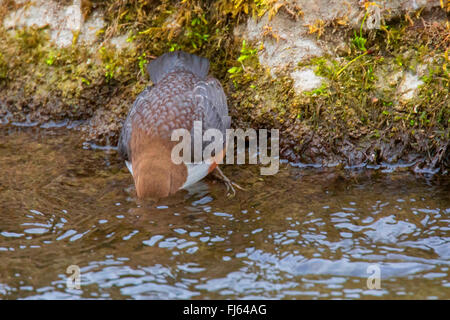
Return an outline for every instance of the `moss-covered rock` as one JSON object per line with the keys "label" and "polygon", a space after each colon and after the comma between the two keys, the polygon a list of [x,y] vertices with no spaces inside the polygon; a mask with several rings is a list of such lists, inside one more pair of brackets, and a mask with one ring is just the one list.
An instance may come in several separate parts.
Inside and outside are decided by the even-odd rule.
{"label": "moss-covered rock", "polygon": [[[413,11],[383,11],[378,28],[370,10],[376,6],[353,7],[349,17],[332,15],[316,21],[310,14],[314,8],[295,6],[294,2],[221,0],[210,3],[195,1],[78,1],[55,4],[52,12],[58,16],[69,8],[79,17],[60,27],[67,39],[55,43],[55,31],[59,28],[50,17],[41,24],[30,24],[27,17],[21,18],[16,12],[27,12],[27,4],[4,1],[0,10],[0,120],[35,123],[67,119],[84,121],[80,129],[86,132],[86,139],[101,143],[115,144],[123,120],[135,97],[149,83],[144,66],[153,58],[167,51],[179,49],[209,57],[212,71],[221,81],[229,98],[234,127],[280,128],[282,156],[291,160],[329,165],[340,163],[350,165],[408,162],[418,164],[417,168],[446,168],[450,165],[449,128],[450,114],[449,97],[448,50],[449,42],[448,8],[438,7]],[[282,23],[305,26],[293,43]],[[302,54],[306,42],[320,49],[308,55]],[[285,56],[283,50],[289,48],[290,41],[298,47]]]}

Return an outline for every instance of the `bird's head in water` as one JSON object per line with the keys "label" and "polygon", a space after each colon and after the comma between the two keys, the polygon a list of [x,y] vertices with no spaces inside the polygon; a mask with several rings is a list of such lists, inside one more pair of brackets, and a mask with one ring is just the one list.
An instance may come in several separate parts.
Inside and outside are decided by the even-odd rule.
{"label": "bird's head in water", "polygon": [[182,164],[176,165],[171,160],[171,151],[174,143],[157,138],[147,139],[147,134],[140,129],[134,129],[131,140],[131,146],[133,150],[132,157],[132,171],[138,198],[164,198],[178,191],[186,179],[187,173],[186,165]]}

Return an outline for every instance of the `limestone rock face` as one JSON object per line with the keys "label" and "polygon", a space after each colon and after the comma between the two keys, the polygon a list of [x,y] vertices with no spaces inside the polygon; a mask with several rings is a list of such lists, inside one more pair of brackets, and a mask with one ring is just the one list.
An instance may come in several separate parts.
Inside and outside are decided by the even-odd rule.
{"label": "limestone rock face", "polygon": [[[367,1],[355,0],[342,1],[338,0],[285,0],[286,8],[292,7],[299,8],[303,13],[300,18],[295,19],[283,9],[269,20],[267,12],[259,21],[250,18],[245,24],[235,28],[235,34],[249,40],[261,41],[265,49],[260,54],[261,63],[271,68],[281,68],[292,63],[296,63],[312,56],[319,56],[326,52],[326,46],[309,34],[309,27],[320,21],[325,23],[339,19],[354,27],[359,26],[365,14],[364,5]],[[60,1],[48,0],[17,0],[16,3],[24,3],[23,7],[8,14],[3,21],[3,26],[7,29],[14,29],[33,26],[40,27],[49,26],[52,41],[59,47],[66,47],[72,44],[75,35],[81,41],[87,44],[94,42],[96,38],[96,34],[105,24],[103,14],[95,11],[85,22],[83,17],[81,0],[73,0],[72,4],[64,5]],[[441,5],[439,0],[380,0],[372,3],[376,3],[368,7],[368,16],[363,27],[371,29],[380,27],[380,22],[387,17],[391,17],[404,12],[426,7],[433,7]],[[121,37],[110,41],[118,48],[123,47],[124,41]],[[271,36],[276,35],[277,39]]]}
{"label": "limestone rock face", "polygon": [[104,25],[104,20],[102,14],[98,12],[94,13],[88,20],[84,21],[81,8],[81,0],[74,0],[71,5],[61,5],[58,1],[36,0],[31,2],[27,2],[22,8],[12,12],[4,18],[3,27],[9,30],[19,29],[25,27],[49,27],[51,40],[59,47],[66,47],[72,45],[75,36],[78,40],[88,44],[96,40],[96,34]]}
{"label": "limestone rock face", "polygon": [[[268,12],[260,20],[250,19],[244,24],[235,29],[235,35],[254,41],[264,49],[259,51],[259,60],[262,65],[269,68],[273,74],[280,70],[291,69],[304,60],[310,58],[334,53],[334,49],[338,46],[345,46],[343,40],[336,39],[331,43],[318,40],[315,34],[311,34],[311,27],[323,25],[336,21],[358,29],[364,19],[363,29],[370,29],[379,28],[382,21],[403,13],[421,8],[434,7],[441,5],[439,0],[385,0],[372,2],[371,5],[365,6],[366,1],[352,0],[347,1],[335,0],[319,0],[315,1],[305,0],[286,0],[286,8],[301,8],[302,15],[294,18],[290,9],[285,10],[281,8],[278,14],[269,19]],[[300,74],[297,72],[290,75],[295,79]],[[322,84],[318,81],[314,81],[317,88]],[[363,19],[367,11],[367,18]]]}

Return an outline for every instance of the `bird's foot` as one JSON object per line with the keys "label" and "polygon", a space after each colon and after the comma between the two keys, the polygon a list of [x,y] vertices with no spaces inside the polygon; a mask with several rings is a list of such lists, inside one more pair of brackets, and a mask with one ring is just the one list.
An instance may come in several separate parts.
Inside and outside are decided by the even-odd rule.
{"label": "bird's foot", "polygon": [[220,180],[224,183],[227,188],[227,196],[232,197],[234,197],[236,193],[235,188],[245,191],[246,189],[233,182],[227,177],[224,174],[221,169],[217,166],[213,171],[212,174],[214,177]]}

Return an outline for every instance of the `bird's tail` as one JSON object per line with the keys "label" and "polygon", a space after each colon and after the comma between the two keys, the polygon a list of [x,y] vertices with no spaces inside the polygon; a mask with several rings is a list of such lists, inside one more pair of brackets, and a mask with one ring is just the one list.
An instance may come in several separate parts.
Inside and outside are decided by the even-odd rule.
{"label": "bird's tail", "polygon": [[157,83],[166,75],[171,72],[178,70],[183,70],[191,72],[203,79],[207,76],[209,69],[209,59],[201,57],[181,51],[175,51],[166,53],[152,61],[147,65],[147,70],[153,83]]}

